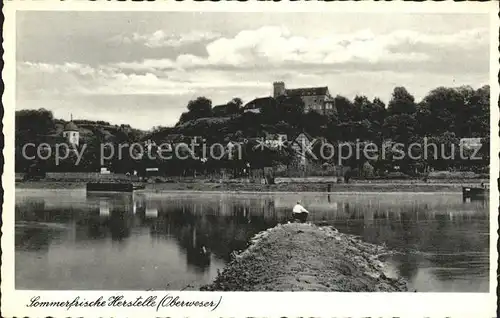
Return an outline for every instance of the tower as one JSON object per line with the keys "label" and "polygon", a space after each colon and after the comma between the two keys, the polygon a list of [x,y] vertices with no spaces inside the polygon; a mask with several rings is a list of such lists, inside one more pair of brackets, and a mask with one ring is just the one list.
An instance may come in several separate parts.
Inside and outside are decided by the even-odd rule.
{"label": "tower", "polygon": [[273,97],[275,98],[279,96],[285,95],[285,83],[281,81],[279,81],[273,83]]}
{"label": "tower", "polygon": [[74,146],[78,146],[79,144],[79,132],[78,127],[74,123],[72,120],[72,115],[71,117],[71,121],[66,124],[63,131],[63,137],[67,139],[68,144]]}

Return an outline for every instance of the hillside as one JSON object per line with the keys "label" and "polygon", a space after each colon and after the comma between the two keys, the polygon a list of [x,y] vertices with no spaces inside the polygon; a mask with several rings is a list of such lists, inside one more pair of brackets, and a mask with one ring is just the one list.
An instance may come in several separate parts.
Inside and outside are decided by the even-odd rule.
{"label": "hillside", "polygon": [[[119,171],[129,171],[150,166],[158,167],[166,173],[189,175],[232,169],[238,176],[246,173],[248,166],[258,168],[294,165],[303,159],[297,158],[297,149],[264,149],[258,147],[263,136],[271,143],[279,135],[286,135],[288,142],[302,134],[311,140],[321,141],[314,144],[314,152],[319,159],[314,161],[321,168],[336,165],[366,170],[368,174],[383,175],[389,172],[399,172],[412,175],[437,170],[481,171],[489,169],[489,111],[490,89],[486,86],[476,89],[465,86],[454,88],[439,87],[431,91],[419,102],[403,87],[396,87],[387,105],[377,98],[370,100],[365,96],[356,96],[353,101],[339,95],[333,98],[333,111],[323,115],[313,110],[305,112],[303,101],[292,98],[278,98],[272,102],[254,103],[251,109],[243,105],[240,99],[236,98],[224,105],[213,107],[210,99],[201,96],[188,103],[186,112],[182,113],[176,125],[172,127],[156,127],[149,131],[142,131],[127,125],[115,125],[102,121],[74,120],[80,133],[80,143],[88,146],[86,167],[72,167],[71,169],[86,169],[93,171],[103,164],[99,159],[99,143],[128,144],[150,140],[159,145],[165,143],[191,143],[194,136],[206,146],[216,144],[227,145],[231,142],[245,142],[244,156],[237,160],[229,159],[229,149],[219,149],[220,159],[209,158],[201,163],[194,156],[189,157],[190,150],[182,149],[191,160],[182,160],[155,158],[148,161],[143,157],[137,158],[132,154],[113,163],[103,163]],[[49,110],[23,110],[16,112],[16,169],[31,164],[18,155],[23,145],[30,142],[55,144],[54,139],[60,140],[66,121],[55,119]],[[426,158],[405,156],[395,159],[400,152],[391,147],[384,158],[370,158],[350,155],[347,160],[340,159],[338,145],[356,146],[366,144],[377,145],[379,154],[382,146],[402,145],[407,150],[414,144],[422,145],[427,140],[443,148],[430,154]],[[463,138],[480,140],[480,159],[475,161],[460,157],[460,145]],[[447,154],[455,150],[455,160],[434,159],[443,152]],[[319,153],[326,142],[332,150],[326,155]],[[202,149],[195,149],[197,157],[207,155]]]}
{"label": "hillside", "polygon": [[[35,145],[48,144],[53,147],[59,143],[65,143],[66,139],[63,136],[63,132],[66,126],[70,122],[60,119],[55,119],[50,111],[43,109],[36,110],[26,110],[16,111],[15,152],[16,150],[16,171],[20,172],[24,171],[35,163],[42,166],[48,171],[96,171],[100,168],[99,155],[99,144],[108,143],[130,143],[140,141],[147,132],[133,128],[129,125],[113,125],[108,122],[84,120],[74,120],[73,123],[76,127],[79,133],[79,144],[81,149],[85,149],[81,162],[77,166],[73,157],[64,162],[56,164],[52,155],[48,160],[37,159],[33,160],[26,159],[22,152],[23,146],[29,143],[34,143]],[[35,152],[27,155],[31,157],[36,154],[36,150],[31,148],[26,150]]]}
{"label": "hillside", "polygon": [[222,117],[208,117],[193,119],[179,124],[174,127],[163,127],[145,135],[143,139],[151,139],[160,142],[168,140],[170,135],[195,136],[201,136],[209,141],[219,142],[233,140],[231,141],[247,138],[263,137],[269,134],[283,133],[292,135],[297,134],[303,131],[302,125],[294,125],[284,120],[275,121],[271,120],[263,114],[245,113]]}
{"label": "hillside", "polygon": [[[24,142],[34,141],[47,139],[47,141],[54,138],[62,136],[65,126],[70,122],[60,119],[54,118],[52,112],[44,109],[36,110],[24,110],[16,111],[16,144],[20,144]],[[95,139],[100,141],[139,140],[147,133],[145,131],[133,128],[129,125],[115,125],[102,121],[80,120],[73,120],[73,122],[78,128],[81,143],[88,143]]]}

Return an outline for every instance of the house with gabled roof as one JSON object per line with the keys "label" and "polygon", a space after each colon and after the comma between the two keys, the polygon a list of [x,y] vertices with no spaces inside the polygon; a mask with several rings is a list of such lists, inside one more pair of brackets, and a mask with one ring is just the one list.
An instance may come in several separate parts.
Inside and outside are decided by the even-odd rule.
{"label": "house with gabled roof", "polygon": [[297,159],[296,163],[303,167],[307,166],[309,162],[312,158],[310,151],[316,139],[312,137],[312,136],[305,132],[302,132],[290,140],[289,147],[294,151],[296,159]]}

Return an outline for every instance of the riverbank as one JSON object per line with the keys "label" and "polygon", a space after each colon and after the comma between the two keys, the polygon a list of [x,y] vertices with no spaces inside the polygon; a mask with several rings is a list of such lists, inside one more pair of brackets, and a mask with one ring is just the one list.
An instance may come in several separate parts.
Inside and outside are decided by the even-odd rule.
{"label": "riverbank", "polygon": [[[241,183],[229,182],[225,183],[211,182],[203,182],[182,182],[160,183],[147,183],[144,191],[164,192],[173,191],[198,191],[253,192],[462,192],[462,185],[474,185],[479,186],[479,183],[468,181],[464,183],[400,183],[393,183],[389,182],[385,183],[378,182],[376,183],[360,182],[345,184],[331,184],[323,182],[314,182],[282,183],[273,185],[269,185],[252,183]],[[86,182],[76,181],[24,181],[15,183],[16,189],[85,189]]]}
{"label": "riverbank", "polygon": [[212,291],[328,291],[351,292],[374,292],[407,291],[407,282],[401,278],[390,278],[386,276],[384,264],[378,258],[391,253],[383,247],[363,242],[350,235],[343,234],[330,227],[319,227],[314,225],[293,223],[284,225],[279,225],[258,234],[253,238],[250,247],[235,257],[216,278],[211,284],[202,287],[201,290]]}

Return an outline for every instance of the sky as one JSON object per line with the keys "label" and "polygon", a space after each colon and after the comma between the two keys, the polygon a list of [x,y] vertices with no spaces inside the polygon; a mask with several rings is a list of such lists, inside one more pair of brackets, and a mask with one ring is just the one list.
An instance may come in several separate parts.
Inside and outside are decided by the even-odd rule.
{"label": "sky", "polygon": [[190,100],[202,95],[211,99],[214,106],[225,103],[235,97],[241,97],[245,103],[257,97],[271,96],[273,81],[284,81],[287,88],[328,86],[331,95],[342,95],[352,99],[357,95],[365,95],[370,98],[378,97],[387,103],[395,86],[403,86],[419,100],[435,87],[468,85],[477,88],[489,82],[489,16],[478,14],[405,14],[359,13],[244,13],[154,12],[18,11],[16,18],[16,110],[44,108],[53,111],[55,117],[69,120],[71,113],[75,119],[102,120],[143,129],[174,125]]}

